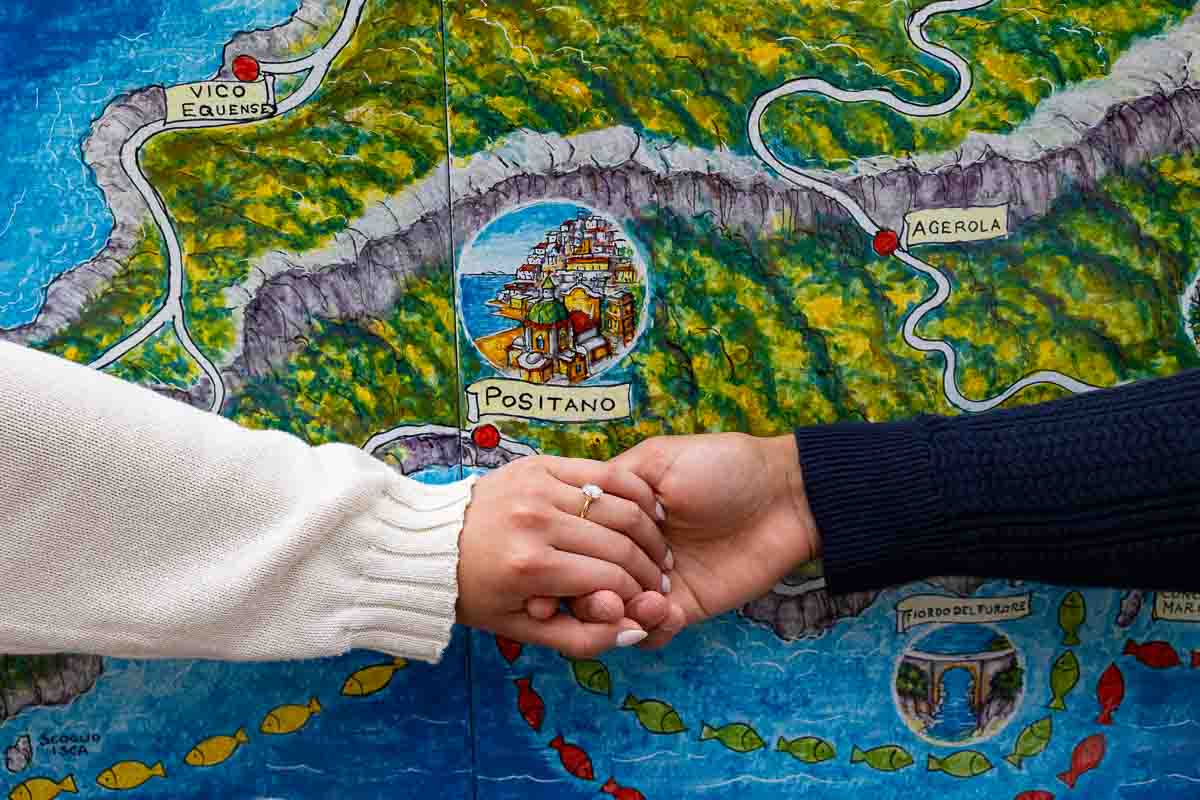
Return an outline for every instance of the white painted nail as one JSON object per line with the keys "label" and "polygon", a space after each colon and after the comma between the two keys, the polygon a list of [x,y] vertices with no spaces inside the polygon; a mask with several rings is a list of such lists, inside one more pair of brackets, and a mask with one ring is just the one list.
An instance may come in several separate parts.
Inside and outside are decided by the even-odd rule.
{"label": "white painted nail", "polygon": [[661,588],[662,594],[666,595],[671,592],[671,581],[668,575],[664,574],[662,576]]}
{"label": "white painted nail", "polygon": [[666,512],[664,507],[660,501],[656,501],[656,505],[655,509],[656,517],[657,521],[661,523],[666,521]]}
{"label": "white painted nail", "polygon": [[663,569],[669,571],[673,570],[675,563],[675,559],[672,550],[668,547]]}
{"label": "white painted nail", "polygon": [[622,632],[618,634],[616,642],[618,647],[625,648],[631,647],[641,642],[646,639],[648,635],[646,631],[642,630],[630,629]]}

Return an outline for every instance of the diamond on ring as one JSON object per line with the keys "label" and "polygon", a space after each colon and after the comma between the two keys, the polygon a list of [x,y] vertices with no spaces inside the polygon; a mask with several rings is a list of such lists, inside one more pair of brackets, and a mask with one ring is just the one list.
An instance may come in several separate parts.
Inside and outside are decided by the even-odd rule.
{"label": "diamond on ring", "polygon": [[585,520],[593,502],[603,496],[604,492],[599,486],[592,484],[587,484],[580,488],[584,496],[584,504],[579,516]]}

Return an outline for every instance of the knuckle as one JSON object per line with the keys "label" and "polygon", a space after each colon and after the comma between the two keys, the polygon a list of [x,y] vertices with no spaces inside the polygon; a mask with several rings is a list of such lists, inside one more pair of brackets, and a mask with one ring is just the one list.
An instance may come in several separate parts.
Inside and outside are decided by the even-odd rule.
{"label": "knuckle", "polygon": [[510,572],[519,578],[530,578],[539,575],[544,568],[544,561],[538,553],[527,551],[519,551],[508,556],[508,566]]}
{"label": "knuckle", "polygon": [[662,437],[654,437],[641,441],[633,450],[637,456],[638,463],[642,465],[652,465],[662,460],[665,455],[665,451],[664,442]]}
{"label": "knuckle", "polygon": [[516,503],[509,511],[510,520],[514,527],[528,529],[539,529],[545,526],[548,520],[548,515],[545,509],[537,505],[529,503]]}
{"label": "knuckle", "polygon": [[597,476],[602,486],[609,487],[615,491],[622,486],[621,477],[624,471],[618,466],[610,462],[600,465]]}
{"label": "knuckle", "polygon": [[518,465],[522,472],[528,474],[538,472],[545,472],[547,469],[547,457],[543,455],[535,455],[522,458],[512,463]]}
{"label": "knuckle", "polygon": [[528,501],[535,501],[539,507],[553,507],[557,494],[554,484],[531,474],[522,484],[519,490],[522,496]]}

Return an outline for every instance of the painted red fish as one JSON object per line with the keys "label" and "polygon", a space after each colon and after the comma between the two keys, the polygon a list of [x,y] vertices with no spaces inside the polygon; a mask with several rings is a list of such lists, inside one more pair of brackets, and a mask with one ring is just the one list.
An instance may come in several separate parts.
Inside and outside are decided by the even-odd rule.
{"label": "painted red fish", "polygon": [[1191,667],[1194,669],[1200,668],[1200,650],[1193,650],[1191,653]]}
{"label": "painted red fish", "polygon": [[1103,734],[1095,734],[1082,740],[1074,749],[1069,770],[1059,774],[1058,778],[1070,788],[1074,788],[1077,781],[1083,774],[1096,768],[1104,757],[1106,746],[1106,741]]}
{"label": "painted red fish", "polygon": [[1048,791],[1040,790],[1031,790],[1020,793],[1013,800],[1054,800],[1054,795]]}
{"label": "painted red fish", "polygon": [[1125,695],[1125,687],[1123,675],[1114,662],[1104,671],[1097,685],[1097,696],[1101,709],[1097,722],[1098,724],[1109,725],[1113,720],[1112,715],[1120,705]]}
{"label": "painted red fish", "polygon": [[566,742],[560,734],[551,741],[549,746],[558,752],[562,763],[567,772],[576,777],[585,780],[594,780],[594,773],[591,760],[587,753],[579,747]]}
{"label": "painted red fish", "polygon": [[519,642],[507,638],[497,634],[495,638],[498,649],[503,658],[510,664],[513,664],[521,654],[524,646]]}
{"label": "painted red fish", "polygon": [[611,795],[618,800],[646,800],[645,796],[639,791],[632,788],[619,786],[611,776],[606,783],[602,786],[601,791]]}
{"label": "painted red fish", "polygon": [[534,731],[539,731],[544,720],[546,711],[544,701],[532,687],[532,678],[521,678],[514,681],[518,691],[517,706],[521,715]]}
{"label": "painted red fish", "polygon": [[1157,669],[1165,669],[1179,666],[1181,661],[1175,649],[1168,643],[1161,641],[1155,641],[1139,644],[1129,639],[1124,646],[1123,655],[1133,655],[1138,661],[1146,666]]}

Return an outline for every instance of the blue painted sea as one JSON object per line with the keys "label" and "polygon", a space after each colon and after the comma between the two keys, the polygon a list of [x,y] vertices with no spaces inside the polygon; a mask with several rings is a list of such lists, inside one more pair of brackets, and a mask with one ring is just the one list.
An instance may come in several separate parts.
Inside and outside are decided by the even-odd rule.
{"label": "blue painted sea", "polygon": [[[465,661],[466,633],[460,630],[442,666],[412,664],[394,674],[389,687],[369,697],[342,697],[339,692],[346,678],[360,668],[389,661],[377,653],[360,652],[327,661],[252,665],[211,662],[137,662],[108,659],[99,684],[68,707],[25,713],[0,728],[6,746],[19,735],[29,733],[34,744],[34,764],[28,773],[0,780],[5,797],[20,779],[41,775],[57,780],[72,774],[83,798],[110,795],[96,783],[97,776],[117,762],[133,759],[152,766],[161,760],[167,778],[153,778],[130,795],[157,800],[181,798],[389,798],[470,797],[470,769]],[[249,738],[226,762],[210,767],[192,767],[183,761],[191,747],[214,735],[232,735],[243,726]],[[260,733],[261,722],[271,710],[282,704],[308,704],[315,696],[321,708],[299,731],[284,736]],[[41,741],[66,734],[99,738],[85,753],[56,754]]]}
{"label": "blue painted sea", "polygon": [[493,306],[486,305],[505,284],[515,279],[513,275],[472,274],[460,276],[461,308],[468,335],[473,339],[497,333],[515,327],[516,323],[511,319],[498,315]]}
{"label": "blue painted sea", "polygon": [[224,44],[238,31],[281,24],[299,5],[295,0],[6,0],[0,4],[0,165],[0,304],[0,327],[12,327],[34,319],[43,301],[45,286],[59,274],[92,257],[104,244],[112,229],[112,217],[82,157],[81,146],[91,123],[118,94],[153,84],[170,84],[209,77],[219,68]]}
{"label": "blue painted sea", "polygon": [[[1024,699],[1009,725],[992,739],[972,745],[995,766],[974,779],[927,770],[927,756],[948,757],[956,748],[928,744],[906,728],[895,708],[891,686],[899,654],[932,629],[925,625],[898,635],[894,607],[901,593],[886,592],[858,619],[841,622],[823,637],[784,644],[768,630],[731,614],[683,634],[665,653],[623,652],[603,657],[612,675],[612,697],[591,694],[577,685],[567,662],[553,653],[527,648],[511,667],[488,636],[474,636],[473,681],[480,797],[489,800],[590,798],[609,776],[651,798],[729,798],[773,800],[790,797],[903,799],[1008,800],[1029,789],[1044,789],[1059,797],[1179,800],[1200,796],[1200,670],[1190,669],[1189,651],[1200,646],[1200,625],[1151,621],[1148,606],[1129,629],[1115,626],[1120,593],[1084,590],[1088,616],[1075,651],[1082,673],[1062,712],[1049,711],[1051,665],[1064,648],[1056,613],[1066,589],[1036,587],[1031,617],[995,625],[1019,649],[1026,669]],[[628,693],[670,703],[689,730],[679,735],[652,735],[620,706]],[[735,721],[752,725],[769,747],[742,755],[698,737],[703,723],[719,726]],[[1073,749],[1083,738],[1104,733],[1108,750],[1098,768],[1083,775],[1072,792],[1055,777],[1070,767]],[[1048,715],[1054,716],[1051,742],[1020,771],[1004,761],[1024,728]],[[1156,671],[1121,653],[1126,640],[1167,640],[1182,655],[1184,666]],[[1126,693],[1111,726],[1098,725],[1097,680],[1114,661],[1123,673]],[[879,772],[864,764],[850,764],[851,750],[891,744],[906,748],[915,764],[897,772]],[[837,750],[835,759],[808,765],[774,749],[779,737],[821,736]],[[597,783],[568,777],[549,741],[559,733],[591,754]],[[541,732],[533,732],[517,713],[515,678],[530,676],[548,711]],[[975,625],[938,636],[950,649],[973,648],[987,640]],[[981,595],[1014,593],[1008,586],[981,589]]]}

